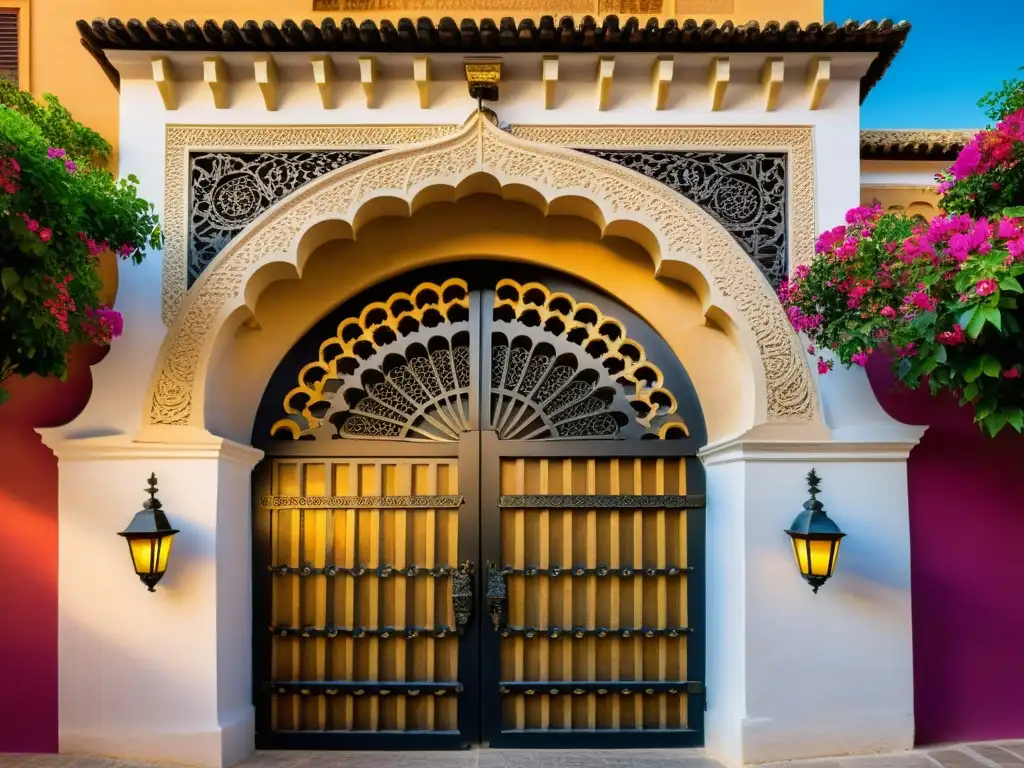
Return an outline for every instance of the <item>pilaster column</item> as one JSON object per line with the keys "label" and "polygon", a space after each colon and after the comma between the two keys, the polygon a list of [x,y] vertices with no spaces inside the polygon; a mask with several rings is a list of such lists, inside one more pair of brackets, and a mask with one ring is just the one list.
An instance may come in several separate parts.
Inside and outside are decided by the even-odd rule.
{"label": "pilaster column", "polygon": [[[202,432],[181,443],[141,443],[121,435],[66,440],[58,431],[42,430],[44,440],[59,457],[59,746],[61,753],[87,753],[127,759],[227,768],[245,758],[254,749],[254,718],[251,693],[251,469],[261,456],[260,451]],[[156,473],[160,499],[172,524],[178,529],[166,575],[151,594],[135,576],[124,540],[117,536],[145,500],[146,478]]]}
{"label": "pilaster column", "polygon": [[[909,531],[906,459],[924,430],[906,426],[898,437],[890,429],[883,440],[810,442],[754,441],[742,438],[707,448],[702,453],[707,475],[707,745],[714,756],[732,765],[912,748],[914,734]],[[815,595],[800,576],[785,531],[809,495],[805,477],[812,467],[822,479],[820,501],[845,534],[835,574]]]}

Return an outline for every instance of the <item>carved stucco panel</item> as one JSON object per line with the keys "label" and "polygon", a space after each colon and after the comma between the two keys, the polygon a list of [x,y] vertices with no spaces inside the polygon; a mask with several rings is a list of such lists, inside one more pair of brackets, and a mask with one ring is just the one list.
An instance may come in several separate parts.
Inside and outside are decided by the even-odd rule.
{"label": "carved stucco panel", "polygon": [[[472,127],[436,144],[379,154],[310,183],[274,207],[221,254],[195,286],[165,348],[150,407],[149,420],[152,424],[183,425],[201,422],[202,414],[194,414],[192,398],[206,345],[210,344],[229,303],[237,304],[247,274],[257,262],[274,253],[287,252],[310,220],[334,212],[350,221],[362,203],[388,189],[410,202],[415,188],[430,180],[453,184],[476,170],[486,170],[504,183],[518,183],[541,191],[550,200],[562,192],[585,195],[609,213],[626,212],[650,219],[666,248],[665,259],[678,252],[702,260],[717,292],[731,298],[743,317],[736,319],[752,333],[762,357],[767,379],[767,417],[770,422],[813,422],[819,418],[815,389],[798,342],[769,286],[736,243],[693,203],[651,179],[593,158],[513,139],[478,120]],[[657,135],[667,130],[677,135],[686,129],[651,129],[641,143],[636,129],[608,129],[635,144],[665,140]],[[766,145],[777,148],[786,131],[799,133],[802,129],[779,129],[772,131],[747,131],[742,138],[747,147],[757,133]],[[731,134],[721,129],[691,130],[693,140],[717,147]],[[581,136],[565,135],[566,129],[537,129],[542,137],[553,131],[559,143],[586,144]],[[813,190],[813,177],[804,184],[795,178],[794,196]],[[734,135],[728,146],[739,146]]]}
{"label": "carved stucco panel", "polygon": [[789,267],[791,272],[798,265],[811,263],[816,235],[814,181],[813,131],[811,127],[789,126],[757,128],[750,127],[696,128],[561,126],[535,126],[517,125],[510,128],[512,136],[532,142],[585,149],[682,150],[726,151],[755,150],[786,152],[789,163],[787,183],[790,207],[788,219],[789,239]]}
{"label": "carved stucco panel", "polygon": [[166,326],[172,323],[188,287],[188,222],[190,154],[195,152],[236,151],[304,150],[351,148],[384,149],[434,140],[456,133],[460,127],[455,125],[414,125],[408,126],[211,127],[207,126],[168,126],[166,130],[163,277],[163,318]]}

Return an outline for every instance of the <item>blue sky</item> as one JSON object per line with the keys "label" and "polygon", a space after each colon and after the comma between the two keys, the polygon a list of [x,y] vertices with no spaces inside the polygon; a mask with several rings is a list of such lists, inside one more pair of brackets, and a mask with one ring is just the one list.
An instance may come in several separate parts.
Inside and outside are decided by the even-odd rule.
{"label": "blue sky", "polygon": [[1024,0],[875,0],[825,0],[825,18],[839,22],[852,18],[860,21],[887,18],[910,21],[913,26],[906,44],[882,80],[870,93],[862,108],[862,128],[981,128],[988,121],[976,104],[979,97],[998,86],[1005,79],[1024,76],[1018,69],[1024,65],[1024,43],[1021,36],[1024,28]]}

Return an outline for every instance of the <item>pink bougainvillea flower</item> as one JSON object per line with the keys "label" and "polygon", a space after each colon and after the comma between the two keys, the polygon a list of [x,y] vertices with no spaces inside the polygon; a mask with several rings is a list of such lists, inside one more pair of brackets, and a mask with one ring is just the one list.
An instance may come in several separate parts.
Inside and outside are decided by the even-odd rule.
{"label": "pink bougainvillea flower", "polygon": [[52,231],[48,228],[43,228],[38,234],[40,239],[45,243],[49,243],[52,238]]}
{"label": "pink bougainvillea flower", "polygon": [[65,156],[66,152],[64,149],[50,146],[47,153],[50,159],[61,158]]}
{"label": "pink bougainvillea flower", "polygon": [[122,244],[118,250],[118,254],[123,258],[127,258],[136,250],[135,247],[129,244]]}
{"label": "pink bougainvillea flower", "polygon": [[861,351],[856,353],[851,356],[851,361],[856,364],[862,367],[866,366],[868,359],[868,353],[865,351]]}
{"label": "pink bougainvillea flower", "polygon": [[824,375],[828,373],[832,368],[832,362],[819,358],[817,365],[817,371],[819,375]]}
{"label": "pink bougainvillea flower", "polygon": [[975,287],[975,293],[979,296],[987,296],[995,293],[998,288],[997,282],[993,279],[986,279],[979,281]]}
{"label": "pink bougainvillea flower", "polygon": [[884,306],[880,311],[880,315],[885,318],[890,319],[896,317],[896,311],[890,306]]}
{"label": "pink bougainvillea flower", "polygon": [[34,233],[40,231],[40,225],[38,221],[29,218],[26,222],[26,226],[29,231]]}
{"label": "pink bougainvillea flower", "polygon": [[808,354],[814,355],[815,353],[815,349],[814,345],[808,345],[807,350]]}
{"label": "pink bougainvillea flower", "polygon": [[65,163],[65,167],[67,171],[73,173],[77,171],[77,166],[75,162],[71,160],[67,160]]}
{"label": "pink bougainvillea flower", "polygon": [[1014,218],[1003,218],[998,223],[996,230],[997,237],[1004,240],[1010,240],[1020,235],[1022,219]]}
{"label": "pink bougainvillea flower", "polygon": [[964,330],[959,324],[955,324],[951,330],[939,333],[936,338],[939,343],[948,346],[953,346],[963,343],[965,340]]}
{"label": "pink bougainvillea flower", "polygon": [[1003,378],[1010,379],[1018,379],[1021,375],[1020,366],[1015,366],[1006,370],[1002,374]]}
{"label": "pink bougainvillea flower", "polygon": [[926,311],[934,311],[937,305],[936,300],[928,296],[926,292],[921,290],[917,290],[907,295],[904,300],[906,304]]}

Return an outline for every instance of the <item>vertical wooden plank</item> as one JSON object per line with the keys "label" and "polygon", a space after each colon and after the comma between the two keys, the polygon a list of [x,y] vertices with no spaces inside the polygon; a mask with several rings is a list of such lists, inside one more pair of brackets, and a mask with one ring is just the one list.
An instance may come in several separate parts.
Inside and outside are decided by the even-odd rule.
{"label": "vertical wooden plank", "polygon": [[[394,514],[394,563],[395,571],[393,593],[396,633],[393,642],[395,646],[395,680],[404,682],[407,678],[407,648],[404,633],[407,623],[408,606],[407,599],[407,578],[400,573],[407,567],[407,509],[395,509]],[[396,495],[407,496],[412,494],[412,462],[400,462],[397,468],[397,482]],[[396,728],[401,731],[406,730],[407,699],[406,695],[398,695],[396,699]]]}
{"label": "vertical wooden plank", "polygon": [[[656,514],[656,567],[663,570],[667,565],[666,556],[667,534],[665,509],[657,509]],[[663,628],[667,626],[668,597],[667,592],[667,576],[660,574],[657,578],[657,628]],[[666,680],[668,656],[667,651],[667,639],[664,635],[658,637],[658,681]],[[665,495],[665,458],[656,458],[655,495]],[[658,693],[658,707],[659,727],[663,729],[667,728],[667,694]]]}
{"label": "vertical wooden plank", "polygon": [[[550,510],[542,509],[539,514],[539,549],[538,566],[541,571],[550,567]],[[537,627],[546,630],[549,626],[550,577],[542,574],[539,578],[538,600],[539,604],[538,622]],[[550,641],[546,636],[537,640],[539,652],[539,679],[545,681],[550,680]],[[540,730],[547,731],[550,726],[550,696],[545,694],[540,697]],[[549,494],[549,460],[540,459],[539,494]]]}
{"label": "vertical wooden plank", "polygon": [[[687,567],[691,564],[687,560],[688,543],[687,534],[688,519],[686,510],[681,510],[679,514],[677,533],[678,542],[677,547],[676,563],[681,567]],[[689,626],[689,620],[687,606],[688,576],[683,576],[680,583],[678,612],[679,624],[683,626]],[[678,659],[679,679],[688,679],[687,658],[688,637],[684,636],[678,644]],[[678,493],[684,495],[688,492],[686,479],[688,458],[683,458],[678,460]],[[680,725],[684,728],[688,721],[688,696],[681,695],[677,697],[679,711],[678,716]]]}
{"label": "vertical wooden plank", "polygon": [[[525,625],[525,610],[526,576],[515,576],[510,579],[510,609],[509,616],[511,624],[521,626]],[[525,569],[525,509],[512,510],[513,518],[513,569]],[[525,652],[524,639],[522,635],[513,636],[515,681],[524,681]],[[526,493],[526,460],[517,458],[515,468],[514,493],[518,495]],[[526,727],[526,697],[517,693],[514,700],[515,729],[522,730]]]}
{"label": "vertical wooden plank", "polygon": [[[288,550],[285,562],[292,567],[301,567],[300,536],[301,532],[302,510],[293,509],[288,511],[287,523],[282,522],[281,533],[287,537],[287,546]],[[290,626],[296,627],[301,626],[301,589],[300,578],[296,573],[282,578],[287,580],[286,592]],[[292,468],[296,471],[284,473],[281,479],[281,494],[301,496],[301,474],[303,470],[302,463],[295,463]],[[294,637],[287,640],[289,648],[289,680],[300,680],[301,656],[301,637]],[[293,729],[301,729],[301,708],[302,702],[298,694],[290,697],[291,701],[290,716]]]}
{"label": "vertical wooden plank", "polygon": [[[351,508],[345,511],[345,536],[346,544],[342,562],[345,569],[353,569],[357,563],[358,548],[357,527],[357,510]],[[344,622],[346,627],[351,628],[355,627],[356,607],[356,579],[351,574],[344,576],[345,602]],[[346,679],[352,681],[355,676],[355,639],[348,633],[343,639],[344,655],[344,664]],[[345,474],[345,495],[354,495],[358,493],[359,483],[359,462],[351,461],[347,466]],[[346,694],[345,699],[344,721],[346,730],[354,730],[354,697]]]}
{"label": "vertical wooden plank", "polygon": [[[274,566],[281,564],[281,523],[282,511],[270,509],[271,551],[270,564]],[[272,636],[270,645],[271,651],[271,679],[275,681],[281,680],[281,666],[279,660],[278,645],[279,639]],[[279,714],[282,703],[281,696],[273,695],[271,699],[271,727],[274,732],[280,729],[280,718]],[[276,621],[279,605],[279,597],[278,580],[274,579],[271,584],[271,622]],[[281,495],[279,480],[280,461],[275,460],[272,465],[271,474],[271,495]]]}
{"label": "vertical wooden plank", "polygon": [[[324,511],[323,554],[323,566],[336,564],[336,533],[337,517],[334,509],[328,509]],[[335,595],[338,583],[337,578],[325,576],[320,577],[323,583],[323,623],[319,626],[337,625]],[[322,638],[323,644],[323,680],[335,680],[335,650],[337,646],[337,639]],[[335,730],[337,721],[337,697],[328,698],[322,698],[324,711],[323,726],[324,730]],[[325,482],[325,496],[336,496],[335,487],[334,467],[331,461],[325,459],[323,467]]]}
{"label": "vertical wooden plank", "polygon": [[[459,509],[446,510],[449,561],[449,565],[458,566]],[[450,680],[459,680],[458,652],[459,648],[459,640],[455,634],[445,641],[450,655],[449,658]],[[457,696],[445,697],[444,706],[448,709],[447,729],[456,729],[458,725]],[[448,466],[448,487],[441,493],[448,494],[456,494],[460,486],[457,462],[451,462]],[[451,596],[451,579],[447,580],[449,590],[445,606],[446,623],[451,627],[455,627],[455,619]]]}
{"label": "vertical wooden plank", "polygon": [[[305,561],[310,561],[314,568],[323,568],[326,564],[327,520],[328,510],[307,510],[304,521],[306,525],[305,546],[306,550],[300,557]],[[303,496],[328,496],[327,464],[317,462],[305,464],[303,468]],[[327,625],[327,577],[323,575],[307,577],[312,580],[312,599],[312,625],[319,627]],[[320,681],[325,680],[327,656],[327,637],[316,637],[305,640],[307,647],[311,646],[313,651],[313,679]],[[315,698],[315,729],[324,731],[327,724],[327,698],[321,694]],[[306,727],[312,729],[313,723],[304,723]],[[300,626],[307,624],[304,616]]]}
{"label": "vertical wooden plank", "polygon": [[[643,626],[643,610],[644,602],[642,573],[644,568],[643,551],[643,511],[637,508],[633,513],[633,566],[635,575],[633,577],[633,627],[638,629]],[[644,680],[643,645],[643,637],[639,632],[634,635],[633,642],[634,672],[636,680]],[[633,485],[635,494],[643,494],[642,469],[642,459],[636,457],[633,461]],[[634,707],[635,729],[642,729],[644,725],[644,705],[643,696],[637,694],[634,698]]]}
{"label": "vertical wooden plank", "polygon": [[[620,513],[617,509],[610,512],[609,568],[614,571],[620,567]],[[614,630],[620,628],[620,599],[621,577],[612,575],[609,599],[610,607],[610,628]],[[614,635],[606,641],[610,644],[610,657],[611,679],[617,682],[620,678],[620,638]],[[610,463],[610,481],[609,494],[614,495],[620,494],[620,459],[612,459]],[[611,729],[618,730],[621,725],[621,695],[611,694]]]}
{"label": "vertical wooden plank", "polygon": [[[597,566],[597,511],[595,507],[586,511],[586,551],[585,568],[594,570]],[[597,575],[589,575],[585,577],[586,589],[586,628],[591,629],[596,628],[597,601]],[[587,680],[592,681],[596,680],[598,638],[592,635],[586,641],[586,650]],[[586,470],[586,495],[596,495],[596,479],[597,464],[595,458],[587,459]],[[587,693],[587,727],[595,730],[597,722],[597,694]]]}
{"label": "vertical wooden plank", "polygon": [[[573,625],[572,582],[573,577],[567,575],[571,570],[573,563],[573,511],[565,508],[562,512],[562,541],[561,566],[563,574],[560,578],[562,590],[562,607],[561,626],[568,631]],[[566,631],[561,638],[563,676],[566,681],[574,679],[572,658],[573,654],[573,641],[571,632]],[[562,494],[569,494],[573,493],[572,482],[572,461],[566,458],[562,463]],[[568,695],[562,697],[563,713],[563,729],[570,730],[573,726],[572,697]]]}
{"label": "vertical wooden plank", "polygon": [[[383,526],[381,510],[373,509],[368,512],[368,557],[367,568],[371,570],[379,568],[381,564],[380,542],[382,538]],[[380,624],[380,576],[363,577],[366,583],[366,606],[367,610],[365,624],[367,628],[378,628]],[[367,463],[363,468],[363,485],[360,495],[379,496],[383,493],[383,466],[379,463]],[[368,681],[379,681],[379,638],[375,635],[362,640],[368,645]],[[381,701],[379,695],[371,695],[369,705],[369,730],[374,731],[379,730]]]}
{"label": "vertical wooden plank", "polygon": [[[425,532],[423,538],[424,555],[423,566],[428,570],[436,565],[437,512],[433,509],[426,509],[425,514]],[[426,589],[423,596],[424,616],[423,626],[433,629],[438,624],[435,609],[436,585],[433,576],[421,577],[421,583],[425,583]],[[430,636],[420,641],[425,649],[425,656],[423,668],[424,679],[431,681],[435,680],[435,640]],[[439,464],[427,464],[425,495],[438,495],[438,482]],[[435,701],[433,696],[429,696],[426,700],[425,730],[435,730]]]}

